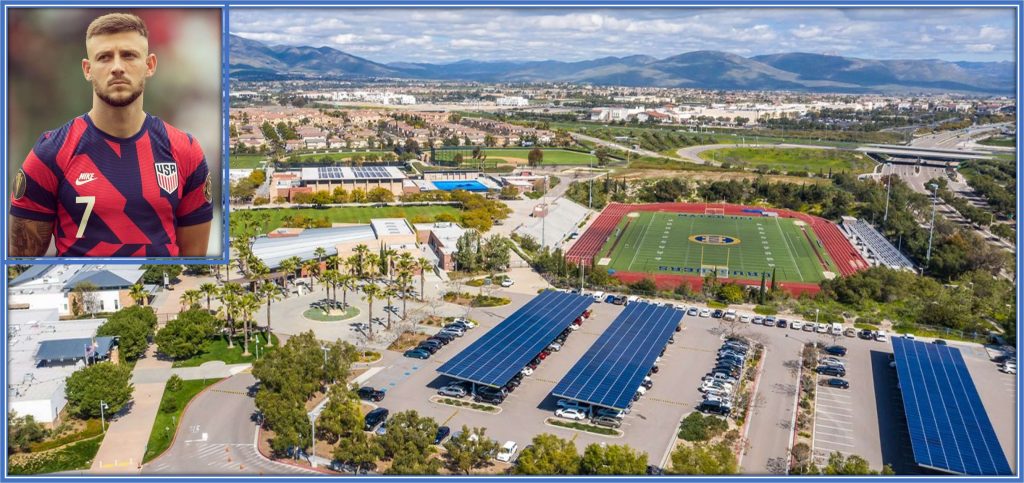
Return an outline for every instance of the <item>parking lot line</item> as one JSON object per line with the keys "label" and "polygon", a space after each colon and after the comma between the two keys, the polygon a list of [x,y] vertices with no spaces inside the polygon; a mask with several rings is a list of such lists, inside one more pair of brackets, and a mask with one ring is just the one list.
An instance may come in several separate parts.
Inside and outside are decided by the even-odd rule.
{"label": "parking lot line", "polygon": [[822,407],[829,408],[826,412],[832,412],[847,413],[847,414],[851,411],[849,407],[843,406],[835,406],[827,404],[821,403],[819,402],[818,406]]}
{"label": "parking lot line", "polygon": [[647,398],[648,400],[666,404],[668,404],[680,406],[685,406],[688,404],[683,402],[678,401],[674,401],[656,398],[650,397],[652,398]]}
{"label": "parking lot line", "polygon": [[832,441],[822,439],[818,438],[817,440],[818,442],[825,443],[831,445],[833,444],[848,447],[854,447],[854,445]]}
{"label": "parking lot line", "polygon": [[819,428],[820,427],[839,430],[845,432],[852,432],[852,429],[840,427],[826,425],[824,424],[818,424]]}
{"label": "parking lot line", "polygon": [[457,409],[439,426],[445,426],[450,421],[459,413],[460,409]]}

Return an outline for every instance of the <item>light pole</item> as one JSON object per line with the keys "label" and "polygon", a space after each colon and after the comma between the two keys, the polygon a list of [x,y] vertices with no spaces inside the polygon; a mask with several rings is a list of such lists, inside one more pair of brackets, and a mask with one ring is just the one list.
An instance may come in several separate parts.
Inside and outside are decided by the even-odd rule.
{"label": "light pole", "polygon": [[309,457],[311,467],[316,468],[315,453],[315,422],[318,415],[315,413],[310,413],[309,415],[311,422],[311,438],[310,459]]}
{"label": "light pole", "polygon": [[105,433],[105,413],[104,411],[110,407],[102,400],[100,401],[101,419],[101,427],[103,432]]}
{"label": "light pole", "polygon": [[[890,167],[890,171],[889,175],[887,179],[887,191],[885,211],[883,219],[883,229],[886,223],[888,215],[890,198],[891,186],[891,178],[892,176],[891,163],[886,163],[885,167],[886,166]],[[884,166],[883,168],[883,175],[884,173]]]}
{"label": "light pole", "polygon": [[930,260],[934,230],[937,193],[938,185],[933,183],[928,185],[928,188],[933,190],[931,225],[930,225],[928,245],[926,255],[926,267],[930,264]]}
{"label": "light pole", "polygon": [[[321,350],[322,350],[324,356],[324,360],[323,367],[325,378],[326,376],[326,372],[327,356],[329,349],[329,348],[325,346],[321,346]],[[370,324],[372,325],[373,321],[371,319]]]}

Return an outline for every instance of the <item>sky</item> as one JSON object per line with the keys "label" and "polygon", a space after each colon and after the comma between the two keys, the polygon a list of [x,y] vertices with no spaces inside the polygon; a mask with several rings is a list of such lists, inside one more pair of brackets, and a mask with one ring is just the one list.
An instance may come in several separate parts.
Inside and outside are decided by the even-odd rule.
{"label": "sky", "polygon": [[231,8],[230,31],[236,35],[274,45],[330,47],[377,62],[420,62],[441,63],[467,59],[482,61],[535,60],[570,61],[641,54],[662,58],[698,50],[717,50],[744,56],[790,52],[808,52],[874,59],[939,59],[951,61],[1015,61],[1015,12],[1012,8],[914,9],[901,8],[815,9],[752,8],[732,9],[500,9],[466,8],[404,9],[257,9]]}

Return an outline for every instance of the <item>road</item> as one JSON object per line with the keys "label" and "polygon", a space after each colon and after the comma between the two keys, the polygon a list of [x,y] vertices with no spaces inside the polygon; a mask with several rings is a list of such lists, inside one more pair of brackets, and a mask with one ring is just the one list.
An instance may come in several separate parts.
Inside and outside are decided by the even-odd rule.
{"label": "road", "polygon": [[592,143],[642,156],[653,157],[679,161],[678,159],[656,152],[644,149],[640,149],[626,146],[601,139],[585,135],[571,132],[570,134],[574,139],[587,141]]}
{"label": "road", "polygon": [[247,474],[252,475],[275,474],[316,474],[309,470],[271,461],[258,454],[256,447],[257,427],[254,417],[256,410],[254,398],[248,395],[249,389],[257,380],[249,373],[241,373],[212,386],[193,400],[183,415],[171,447],[161,456],[143,466],[141,474],[150,475],[206,474],[229,475]]}
{"label": "road", "polygon": [[910,146],[925,148],[944,149],[963,149],[972,138],[980,137],[986,133],[1000,130],[1011,125],[1011,123],[1000,123],[978,126],[974,126],[964,129],[952,131],[945,131],[915,138],[910,142]]}

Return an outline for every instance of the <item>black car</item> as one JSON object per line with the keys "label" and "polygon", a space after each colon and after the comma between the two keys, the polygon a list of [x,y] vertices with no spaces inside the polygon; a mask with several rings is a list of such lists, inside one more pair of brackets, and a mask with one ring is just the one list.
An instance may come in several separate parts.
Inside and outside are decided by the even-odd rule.
{"label": "black car", "polygon": [[819,374],[840,377],[844,377],[846,373],[845,368],[838,366],[818,366],[816,370]]}
{"label": "black car", "polygon": [[874,339],[874,335],[872,331],[867,329],[862,329],[864,330],[860,330],[857,334],[860,339],[869,340],[870,340]]}
{"label": "black car", "polygon": [[441,340],[446,343],[453,341],[457,337],[449,332],[440,332],[431,337],[432,338]]}
{"label": "black car", "polygon": [[505,396],[501,393],[483,393],[478,391],[474,398],[474,402],[484,402],[497,405],[503,403]]}
{"label": "black car", "polygon": [[435,336],[433,336],[429,338],[424,341],[435,341],[441,344],[442,345],[446,345],[451,341],[450,339],[442,338]]}
{"label": "black car", "polygon": [[935,339],[934,341],[933,339],[933,344],[942,345],[947,345],[947,343],[945,340],[941,339]]}
{"label": "black car", "polygon": [[446,426],[440,426],[437,431],[435,436],[434,443],[436,445],[442,444],[451,434],[450,428]]}
{"label": "black car", "polygon": [[441,346],[432,344],[426,344],[422,343],[415,348],[415,349],[419,350],[423,350],[429,352],[430,354],[434,354],[439,350]]}
{"label": "black car", "polygon": [[716,309],[712,314],[713,319],[714,318],[721,318],[724,316],[724,312],[720,309]]}
{"label": "black car", "polygon": [[726,367],[743,368],[743,361],[732,359],[722,359],[716,362],[716,367]]}
{"label": "black car", "polygon": [[825,352],[831,355],[840,356],[846,356],[847,350],[844,346],[834,345],[833,346],[829,346],[824,349],[824,353]]}
{"label": "black car", "polygon": [[374,389],[373,387],[365,386],[357,390],[358,397],[363,400],[378,402],[384,399],[386,393],[383,391]]}
{"label": "black car", "polygon": [[731,406],[721,403],[723,402],[712,400],[705,400],[699,405],[698,410],[705,413],[717,414],[725,416],[731,413]]}
{"label": "black car", "polygon": [[646,475],[659,476],[664,475],[664,470],[660,467],[653,465],[648,465],[646,469]]}
{"label": "black car", "polygon": [[430,352],[424,349],[411,349],[404,352],[402,356],[410,358],[427,359],[431,356]]}
{"label": "black car", "polygon": [[376,408],[367,413],[364,419],[364,431],[371,431],[381,424],[386,422],[389,412],[386,408]]}
{"label": "black car", "polygon": [[838,378],[830,378],[825,381],[825,385],[832,387],[845,389],[849,389],[849,384],[846,380]]}
{"label": "black car", "polygon": [[785,319],[779,319],[776,323],[776,327],[781,328],[787,328],[788,326],[788,321]]}

